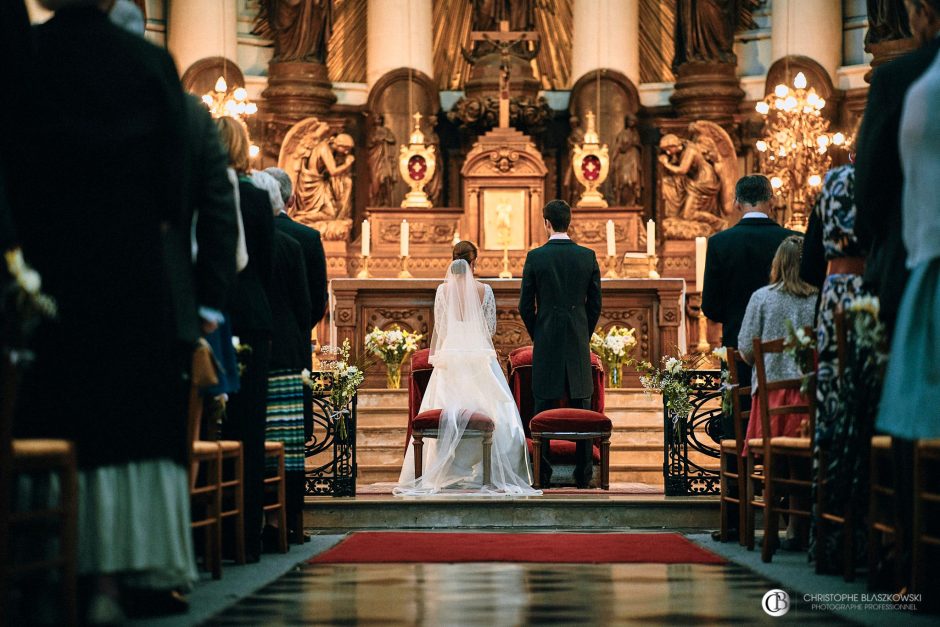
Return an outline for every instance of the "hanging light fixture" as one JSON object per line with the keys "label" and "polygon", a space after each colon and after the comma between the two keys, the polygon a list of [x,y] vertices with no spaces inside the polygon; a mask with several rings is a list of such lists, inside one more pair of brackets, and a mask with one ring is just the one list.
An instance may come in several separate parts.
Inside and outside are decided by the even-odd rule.
{"label": "hanging light fixture", "polygon": [[807,82],[804,72],[799,72],[794,79],[792,88],[784,84],[778,84],[772,93],[756,104],[755,109],[764,119],[763,137],[756,142],[759,169],[770,178],[778,204],[787,212],[786,223],[789,228],[805,229],[808,219],[807,209],[812,203],[821,187],[824,175],[831,165],[831,153],[833,149],[846,149],[851,143],[851,138],[840,132],[829,133],[829,122],[821,113],[826,103]]}

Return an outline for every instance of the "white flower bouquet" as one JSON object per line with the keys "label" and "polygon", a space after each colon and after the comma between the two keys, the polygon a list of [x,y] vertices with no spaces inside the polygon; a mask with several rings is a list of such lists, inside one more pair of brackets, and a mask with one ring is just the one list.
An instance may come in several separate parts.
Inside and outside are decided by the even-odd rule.
{"label": "white flower bouquet", "polygon": [[607,374],[607,387],[614,388],[620,388],[622,377],[622,366],[628,362],[630,354],[636,346],[635,328],[619,327],[615,325],[610,328],[605,335],[597,332],[592,334],[590,345],[591,350],[596,353],[603,363]]}
{"label": "white flower bouquet", "polygon": [[345,440],[348,434],[345,422],[345,417],[348,413],[348,407],[364,380],[365,375],[363,365],[350,363],[350,342],[347,338],[341,347],[324,346],[321,351],[327,355],[333,355],[337,358],[333,360],[323,360],[319,371],[312,373],[306,368],[300,373],[304,384],[311,388],[315,394],[328,395],[335,412],[334,418],[336,422],[337,436],[341,440]]}
{"label": "white flower bouquet", "polygon": [[402,330],[397,324],[384,330],[376,327],[366,335],[365,344],[367,351],[377,356],[386,364],[387,372],[387,389],[398,389],[400,385],[401,365],[407,357],[418,349],[418,344],[423,338],[422,334]]}

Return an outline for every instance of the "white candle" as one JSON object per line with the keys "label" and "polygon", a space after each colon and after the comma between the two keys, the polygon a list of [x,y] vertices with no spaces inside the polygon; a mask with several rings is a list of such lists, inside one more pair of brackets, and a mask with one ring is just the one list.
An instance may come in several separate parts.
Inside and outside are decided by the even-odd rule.
{"label": "white candle", "polygon": [[361,255],[367,258],[370,254],[371,226],[369,220],[367,219],[362,221],[361,244]]}
{"label": "white candle", "polygon": [[459,231],[455,230],[452,244],[455,246],[461,241]]}
{"label": "white candle", "polygon": [[613,220],[608,220],[606,224],[606,231],[607,253],[608,257],[612,257],[616,255],[615,230]]}
{"label": "white candle", "polygon": [[707,244],[707,239],[704,237],[696,237],[695,242],[696,264],[695,268],[696,272],[696,291],[701,293],[703,289]]}
{"label": "white candle", "polygon": [[400,254],[401,257],[409,257],[409,236],[410,238],[409,225],[407,219],[403,219],[401,225],[401,231]]}
{"label": "white candle", "polygon": [[650,219],[647,223],[647,255],[651,256],[655,255],[655,251],[656,229],[654,220]]}

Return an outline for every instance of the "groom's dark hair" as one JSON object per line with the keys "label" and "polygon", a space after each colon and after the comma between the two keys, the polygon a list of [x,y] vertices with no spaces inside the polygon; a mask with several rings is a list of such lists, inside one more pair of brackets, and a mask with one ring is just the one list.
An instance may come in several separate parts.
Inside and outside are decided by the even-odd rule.
{"label": "groom's dark hair", "polygon": [[567,232],[571,221],[571,209],[567,202],[558,199],[554,199],[547,203],[543,209],[543,218],[550,222],[554,231],[559,232]]}
{"label": "groom's dark hair", "polygon": [[773,189],[770,181],[766,176],[758,174],[744,176],[738,180],[735,187],[735,197],[738,202],[743,204],[754,205],[771,200],[773,193]]}

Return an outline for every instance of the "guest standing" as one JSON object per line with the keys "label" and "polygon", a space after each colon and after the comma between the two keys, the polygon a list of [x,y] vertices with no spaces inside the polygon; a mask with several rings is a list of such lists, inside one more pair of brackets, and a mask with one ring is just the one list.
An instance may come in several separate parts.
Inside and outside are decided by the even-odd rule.
{"label": "guest standing", "polygon": [[[43,276],[43,287],[58,303],[59,316],[36,333],[36,363],[23,379],[15,425],[17,437],[65,438],[75,441],[79,464],[79,573],[89,579],[90,596],[115,608],[121,594],[140,611],[167,611],[186,608],[173,591],[196,580],[190,528],[186,425],[186,403],[192,346],[181,340],[186,334],[179,315],[177,282],[187,278],[169,268],[187,268],[188,240],[163,236],[167,231],[184,229],[180,158],[184,145],[184,99],[171,57],[163,50],[115,26],[93,2],[61,0],[42,4],[57,11],[54,17],[33,29],[34,52],[30,80],[18,98],[30,105],[9,129],[16,161],[10,164],[9,183],[15,226],[27,258]],[[62,154],[79,155],[62,168],[36,167]],[[49,84],[70,95],[69,107],[47,94]],[[186,325],[195,328],[196,309],[185,311]]]}
{"label": "guest standing", "polygon": [[[770,182],[764,175],[749,175],[738,180],[735,189],[735,209],[743,215],[736,225],[709,238],[706,259],[701,310],[710,319],[723,325],[722,346],[738,347],[738,336],[749,301],[754,292],[767,284],[772,261],[781,242],[787,237],[797,233],[781,227],[768,216],[773,192]],[[723,415],[722,438],[734,438],[734,429],[730,417]],[[738,361],[739,378],[744,382],[751,378],[750,366]]]}
{"label": "guest standing", "polygon": [[[903,203],[903,237],[907,252],[907,266],[911,273],[901,301],[877,421],[878,430],[890,434],[902,450],[912,450],[915,439],[940,438],[940,297],[940,200],[937,193],[937,177],[940,170],[940,121],[933,110],[940,97],[940,55],[925,74],[911,86],[904,106],[900,130],[900,151],[904,174]],[[908,490],[913,478],[907,468],[902,467],[899,483],[906,486],[897,506],[905,523],[911,520],[912,498]],[[909,573],[910,539],[907,533],[901,533],[902,548],[899,572],[904,578],[896,583],[903,586]]]}
{"label": "guest standing", "polygon": [[[283,442],[285,450],[285,464],[288,531],[295,542],[301,542],[303,538],[302,513],[305,490],[304,445],[306,440],[304,426],[304,385],[301,372],[311,367],[310,328],[310,298],[304,260],[300,243],[280,230],[274,229],[273,282],[268,294],[272,312],[273,326],[271,360],[268,378],[266,440]],[[268,193],[272,208],[272,216],[281,212],[284,206],[278,182],[266,172],[256,172],[251,179]]]}
{"label": "guest standing", "polygon": [[245,230],[248,264],[238,275],[230,309],[234,334],[251,349],[243,354],[245,368],[238,393],[231,396],[224,425],[225,438],[242,441],[244,458],[244,495],[246,552],[249,562],[260,559],[263,511],[264,451],[266,416],[267,378],[270,365],[273,322],[269,298],[273,280],[273,216],[268,194],[254,185],[249,176],[249,142],[246,129],[240,121],[226,116],[215,120],[221,140],[228,154],[229,164],[238,174],[239,203]]}
{"label": "guest standing", "polygon": [[[768,341],[788,336],[789,328],[800,329],[813,324],[817,289],[799,278],[800,258],[802,251],[802,236],[789,236],[780,244],[772,261],[769,285],[755,291],[748,304],[737,340],[738,350],[748,365],[754,365],[753,339]],[[765,355],[764,362],[768,382],[797,378],[802,375],[792,356],[784,353]],[[803,420],[809,418],[804,414],[786,414],[770,417],[771,437],[786,436],[799,437]],[[763,437],[761,405],[757,400],[759,392],[756,372],[751,376],[752,402],[745,443],[749,440]],[[798,390],[780,389],[767,392],[769,409],[806,402]],[[796,517],[791,516],[787,536],[792,543],[796,536]]]}
{"label": "guest standing", "polygon": [[[861,279],[865,268],[865,253],[855,233],[855,168],[850,164],[829,170],[811,217],[801,265],[801,276],[813,284],[818,280],[822,288],[817,317],[817,346],[818,362],[816,386],[816,422],[814,466],[824,459],[826,466],[823,471],[826,481],[824,511],[842,514],[850,503],[856,511],[865,511],[868,495],[867,473],[871,437],[877,403],[879,374],[873,359],[867,359],[855,345],[846,345],[845,363],[839,363],[836,317],[854,299],[869,295]],[[843,527],[833,526],[826,534],[819,571],[841,572]],[[860,550],[866,545],[864,518],[858,515],[854,532],[859,538],[854,545]]]}

